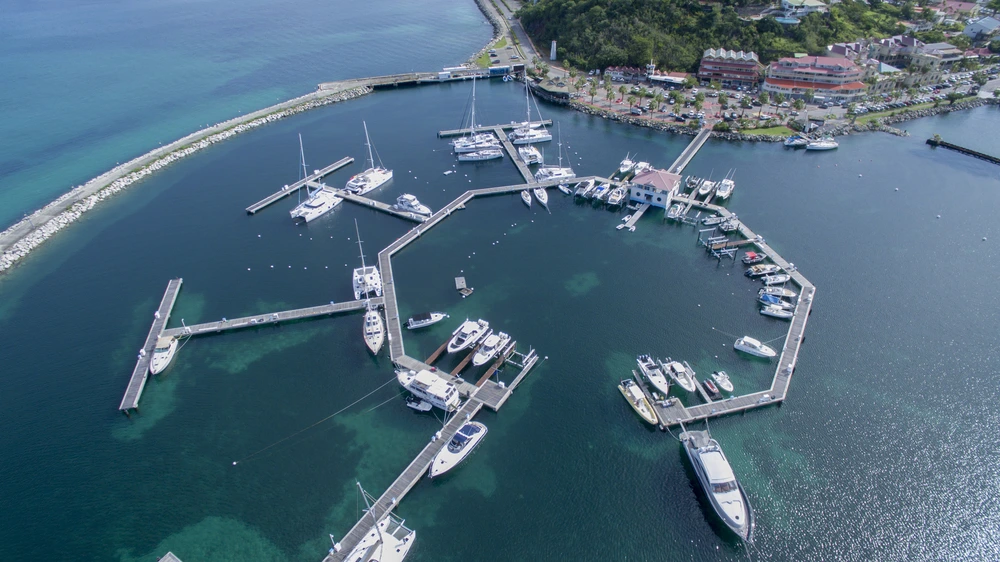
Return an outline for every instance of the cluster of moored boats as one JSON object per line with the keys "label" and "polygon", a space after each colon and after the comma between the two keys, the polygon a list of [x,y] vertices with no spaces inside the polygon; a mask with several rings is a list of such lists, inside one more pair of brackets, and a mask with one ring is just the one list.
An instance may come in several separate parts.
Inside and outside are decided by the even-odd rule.
{"label": "cluster of moored boats", "polygon": [[622,205],[626,202],[629,193],[628,189],[625,185],[614,182],[599,182],[592,179],[575,184],[570,190],[575,197],[589,200],[599,203],[606,203],[611,207]]}
{"label": "cluster of moored boats", "polygon": [[786,138],[783,143],[785,147],[796,148],[802,148],[813,151],[821,151],[832,150],[838,148],[839,144],[832,136],[828,136],[820,138],[812,138],[807,135],[800,135],[796,134]]}
{"label": "cluster of moored boats", "polygon": [[765,286],[758,291],[758,302],[761,306],[760,313],[764,315],[782,319],[792,319],[796,304],[794,300],[799,296],[796,292],[783,286],[791,279],[791,275],[778,265],[761,263],[769,258],[765,253],[751,251],[746,253],[742,259],[743,263],[750,266],[745,272],[745,276],[755,279],[760,279]]}

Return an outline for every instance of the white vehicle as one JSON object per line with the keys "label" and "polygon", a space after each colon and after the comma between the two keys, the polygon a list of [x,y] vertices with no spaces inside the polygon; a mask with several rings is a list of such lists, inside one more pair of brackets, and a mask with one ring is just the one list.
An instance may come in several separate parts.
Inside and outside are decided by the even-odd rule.
{"label": "white vehicle", "polygon": [[149,371],[151,375],[156,375],[165,370],[172,360],[178,347],[178,340],[174,337],[164,337],[160,336],[157,340],[149,365]]}
{"label": "white vehicle", "polygon": [[467,319],[453,333],[453,337],[450,341],[447,347],[447,353],[454,353],[470,347],[484,337],[489,329],[489,323],[484,320],[471,321]]}
{"label": "white vehicle", "polygon": [[680,437],[684,449],[693,467],[702,488],[716,513],[727,527],[742,539],[748,540],[753,527],[753,514],[744,490],[737,480],[728,461],[716,440],[712,439],[708,431],[685,431]]}
{"label": "white vehicle", "polygon": [[354,176],[347,182],[346,187],[347,191],[360,195],[363,195],[383,185],[393,178],[393,170],[385,169],[380,160],[378,168],[375,166],[371,143],[367,129],[366,123],[363,121],[366,139],[366,145],[368,148],[368,160],[369,168],[362,172]]}
{"label": "white vehicle", "polygon": [[398,370],[396,373],[397,379],[401,386],[419,399],[429,403],[433,406],[448,412],[452,412],[458,409],[461,403],[458,391],[455,386],[430,371],[422,370],[418,372],[411,370]]}
{"label": "white vehicle", "polygon": [[433,459],[428,470],[428,475],[431,479],[452,469],[466,459],[481,442],[488,432],[488,428],[482,423],[470,421],[463,425],[448,444]]}
{"label": "white vehicle", "polygon": [[735,350],[742,351],[758,357],[771,358],[777,356],[777,351],[756,339],[749,336],[745,336],[736,340],[734,347]]}
{"label": "white vehicle", "polygon": [[473,358],[472,363],[475,366],[480,366],[486,363],[492,359],[508,345],[511,339],[509,335],[503,332],[500,332],[495,334],[491,334],[486,337],[482,345]]}

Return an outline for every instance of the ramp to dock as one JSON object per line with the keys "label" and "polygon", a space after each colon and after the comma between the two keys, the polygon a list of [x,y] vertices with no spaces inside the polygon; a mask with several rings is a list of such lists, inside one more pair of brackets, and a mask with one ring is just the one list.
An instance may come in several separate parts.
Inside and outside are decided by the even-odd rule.
{"label": "ramp to dock", "polygon": [[[278,312],[265,313],[252,316],[222,320],[169,329],[162,332],[163,336],[190,336],[248,328],[340,313],[364,310],[368,301],[364,300],[354,300],[311,307]],[[377,306],[382,305],[385,300],[381,297],[370,299],[371,303]]]}
{"label": "ramp to dock", "polygon": [[317,171],[310,175],[270,195],[246,208],[246,213],[252,215],[257,212],[297,191],[309,183],[320,179],[343,167],[348,165],[354,161],[354,157],[345,157],[330,165]]}
{"label": "ramp to dock", "polygon": [[680,175],[683,170],[690,162],[711,135],[711,129],[702,129],[694,138],[691,142],[668,169],[669,172]]}
{"label": "ramp to dock", "polygon": [[137,408],[138,402],[149,374],[149,365],[156,343],[168,321],[179,291],[183,282],[182,278],[170,280],[159,307],[154,315],[154,319],[132,374],[122,401],[119,407],[119,411],[126,411]]}

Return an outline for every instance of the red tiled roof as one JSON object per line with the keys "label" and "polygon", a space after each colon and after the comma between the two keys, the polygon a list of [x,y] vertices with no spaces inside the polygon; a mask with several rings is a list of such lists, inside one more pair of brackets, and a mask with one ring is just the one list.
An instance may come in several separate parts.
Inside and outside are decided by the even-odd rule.
{"label": "red tiled roof", "polygon": [[784,88],[792,88],[824,90],[836,91],[847,90],[856,90],[863,89],[867,86],[862,82],[858,81],[841,84],[831,84],[792,80],[776,79],[769,77],[765,79],[765,83]]}

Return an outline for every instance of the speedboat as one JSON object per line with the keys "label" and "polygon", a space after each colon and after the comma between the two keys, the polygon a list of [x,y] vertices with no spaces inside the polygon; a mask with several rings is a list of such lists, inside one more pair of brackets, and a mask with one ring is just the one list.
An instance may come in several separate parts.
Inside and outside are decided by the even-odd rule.
{"label": "speedboat", "polygon": [[722,223],[716,227],[721,231],[727,233],[735,231],[739,229],[739,221],[734,218]]}
{"label": "speedboat", "polygon": [[729,178],[725,178],[719,182],[717,191],[716,192],[716,196],[721,199],[728,199],[731,195],[735,187],[735,182]]}
{"label": "speedboat", "polygon": [[734,342],[734,349],[745,352],[758,357],[767,358],[772,358],[777,356],[777,351],[756,339],[749,336],[743,336]]}
{"label": "speedboat", "polygon": [[366,311],[364,319],[364,337],[366,345],[373,354],[377,355],[383,345],[385,337],[385,331],[384,322],[376,307],[369,304]]}
{"label": "speedboat", "polygon": [[722,396],[713,380],[709,379],[705,379],[702,383],[702,385],[709,397],[713,400],[721,398]]}
{"label": "speedboat", "polygon": [[495,333],[487,336],[473,358],[472,363],[475,366],[480,366],[486,363],[492,359],[508,345],[511,339],[509,335],[503,332]]}
{"label": "speedboat", "polygon": [[591,179],[577,183],[574,187],[574,196],[585,196],[589,191],[593,189],[595,182],[596,181]]}
{"label": "speedboat", "polygon": [[547,208],[548,199],[547,192],[546,188],[537,187],[539,188],[533,188],[532,192],[534,196],[538,201],[542,205]]}
{"label": "speedboat", "polygon": [[518,147],[518,152],[519,156],[524,163],[528,165],[539,164],[543,164],[543,157],[540,151],[532,145],[526,145]]}
{"label": "speedboat", "polygon": [[591,194],[591,198],[595,200],[602,201],[606,198],[611,189],[610,184],[606,183],[601,184],[596,186]]}
{"label": "speedboat", "polygon": [[819,151],[831,150],[838,148],[839,144],[831,137],[827,137],[822,139],[809,141],[806,146],[806,150]]}
{"label": "speedboat", "polygon": [[692,175],[687,177],[685,181],[685,185],[686,189],[695,189],[702,180],[701,178]]}
{"label": "speedboat", "polygon": [[560,191],[566,195],[570,195],[573,193],[572,192],[567,184],[559,184],[557,187]]}
{"label": "speedboat", "polygon": [[503,158],[503,152],[500,148],[494,147],[488,147],[473,151],[459,154],[457,158],[460,161],[483,161]]}
{"label": "speedboat", "polygon": [[766,305],[760,309],[760,314],[782,319],[790,319],[795,315],[791,310],[787,310],[779,306],[773,305]]}
{"label": "speedboat", "polygon": [[693,467],[702,488],[714,510],[726,526],[742,539],[749,540],[753,525],[753,517],[752,510],[742,486],[737,481],[730,465],[717,441],[712,438],[708,431],[685,431],[680,436],[683,447]]}
{"label": "speedboat", "polygon": [[470,421],[463,425],[448,444],[438,452],[432,460],[427,474],[431,479],[452,469],[469,456],[487,434],[489,429],[483,424],[478,422]]}
{"label": "speedboat", "polygon": [[808,138],[798,135],[794,135],[785,139],[784,143],[782,144],[786,147],[798,148],[807,146],[810,142]]}
{"label": "speedboat", "polygon": [[149,371],[151,375],[156,375],[163,371],[169,365],[173,358],[178,347],[178,341],[176,337],[165,337],[161,336],[157,340],[149,365]]}
{"label": "speedboat", "polygon": [[618,205],[622,203],[627,193],[625,187],[620,186],[611,190],[608,196],[608,200],[607,201],[610,206]]}
{"label": "speedboat", "polygon": [[352,177],[346,184],[346,189],[352,193],[363,195],[381,186],[393,178],[393,171],[383,167],[380,160],[379,166],[375,166],[371,143],[368,133],[366,123],[363,122],[366,138],[366,145],[368,148],[369,156],[368,160],[369,168],[362,172]]}
{"label": "speedboat", "polygon": [[652,171],[653,167],[650,163],[646,162],[637,162],[632,170],[637,174],[642,173],[648,171]]}
{"label": "speedboat", "polygon": [[434,406],[447,412],[455,411],[460,407],[461,401],[457,388],[439,376],[427,370],[417,371],[401,369],[396,371],[397,380],[402,387],[418,398]]}
{"label": "speedboat", "polygon": [[705,196],[710,194],[716,187],[716,183],[707,180],[702,182],[696,194],[700,196]]}
{"label": "speedboat", "polygon": [[532,199],[530,194],[528,190],[524,190],[520,192],[520,196],[525,205],[530,208],[532,203]]}
{"label": "speedboat", "polygon": [[402,211],[415,213],[421,215],[429,216],[433,213],[430,208],[420,203],[418,199],[414,195],[408,194],[402,194],[397,199],[396,208]]}
{"label": "speedboat", "polygon": [[746,270],[745,275],[749,277],[760,277],[780,272],[781,268],[779,266],[771,264],[758,264],[752,266]]}
{"label": "speedboat", "polygon": [[774,285],[782,284],[788,282],[791,278],[791,276],[787,274],[777,274],[775,275],[764,275],[761,279],[764,284],[769,286]]}
{"label": "speedboat", "polygon": [[688,392],[696,392],[696,385],[694,377],[695,373],[684,364],[677,361],[670,361],[667,365],[660,364],[664,372],[680,386]]}
{"label": "speedboat", "polygon": [[701,220],[702,224],[708,226],[712,226],[720,224],[728,220],[730,216],[718,215],[706,217]]}
{"label": "speedboat", "polygon": [[733,392],[734,388],[732,383],[728,375],[725,371],[717,371],[712,374],[712,377],[716,384],[723,390],[729,392]]}
{"label": "speedboat", "polygon": [[768,287],[764,287],[759,290],[759,295],[767,294],[781,297],[794,298],[797,296],[797,292],[781,287],[776,287],[770,286]]}
{"label": "speedboat", "polygon": [[304,201],[291,210],[290,214],[293,219],[304,223],[308,223],[333,209],[340,204],[343,200],[333,188],[324,186],[314,192]]}
{"label": "speedboat", "polygon": [[667,212],[667,218],[672,219],[678,219],[683,209],[683,205],[680,203],[675,203],[671,205]]}
{"label": "speedboat", "polygon": [[747,251],[742,259],[743,264],[751,265],[759,263],[767,259],[767,253]]}
{"label": "speedboat", "polygon": [[661,367],[648,355],[640,355],[637,359],[638,366],[643,375],[652,385],[652,386],[664,396],[668,396],[670,384]]}
{"label": "speedboat", "polygon": [[427,312],[425,313],[417,314],[411,317],[407,320],[406,327],[409,329],[417,329],[432,325],[449,316],[445,313],[437,312]]}
{"label": "speedboat", "polygon": [[758,297],[760,304],[777,306],[784,309],[790,310],[794,309],[794,304],[775,295],[763,294]]}
{"label": "speedboat", "polygon": [[636,382],[630,379],[626,379],[619,382],[618,388],[635,412],[647,422],[656,426],[659,422],[658,418],[649,401]]}
{"label": "speedboat", "polygon": [[568,167],[554,166],[543,166],[534,174],[535,181],[540,182],[550,180],[564,180],[574,178],[576,175],[572,168]]}
{"label": "speedboat", "polygon": [[621,161],[619,169],[619,173],[624,176],[630,172],[635,168],[636,163],[630,159],[629,155],[627,155],[626,158]]}
{"label": "speedboat", "polygon": [[454,353],[470,347],[484,337],[489,328],[489,323],[484,320],[471,321],[467,319],[453,332],[453,336],[447,347],[447,353]]}

